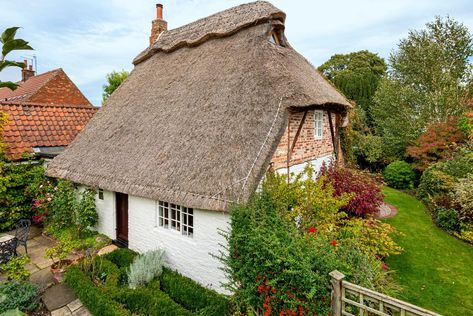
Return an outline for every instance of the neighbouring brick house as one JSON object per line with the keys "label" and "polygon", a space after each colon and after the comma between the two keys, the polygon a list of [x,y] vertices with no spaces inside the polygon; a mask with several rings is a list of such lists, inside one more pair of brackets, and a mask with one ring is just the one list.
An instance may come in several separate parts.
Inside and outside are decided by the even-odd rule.
{"label": "neighbouring brick house", "polygon": [[61,68],[36,75],[30,66],[25,62],[25,67],[22,71],[22,79],[17,89],[13,91],[7,88],[0,88],[0,111],[7,114],[9,122],[2,136],[7,146],[7,158],[14,160],[22,159],[23,154],[47,157],[52,157],[63,151],[65,147],[69,145],[97,111]]}
{"label": "neighbouring brick house", "polygon": [[153,24],[150,46],[134,59],[134,69],[68,149],[51,161],[46,172],[49,176],[67,179],[79,184],[98,188],[96,203],[99,215],[98,230],[120,243],[140,252],[164,248],[166,264],[206,286],[223,291],[221,284],[225,279],[221,264],[212,254],[217,254],[226,242],[218,231],[227,229],[229,220],[228,205],[232,202],[247,202],[269,168],[282,172],[299,172],[309,163],[319,168],[322,163],[341,158],[339,131],[346,119],[351,106],[344,96],[322,77],[310,63],[290,46],[284,34],[285,14],[268,2],[257,1],[232,8],[178,28],[156,34],[166,24],[162,22],[162,6],[157,5],[157,20]]}

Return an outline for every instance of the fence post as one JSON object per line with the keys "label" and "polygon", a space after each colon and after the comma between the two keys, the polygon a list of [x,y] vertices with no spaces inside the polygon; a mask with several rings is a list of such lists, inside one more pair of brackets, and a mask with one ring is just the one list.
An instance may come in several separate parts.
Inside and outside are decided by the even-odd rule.
{"label": "fence post", "polygon": [[331,284],[332,288],[331,297],[331,316],[341,316],[342,314],[342,282],[345,276],[340,272],[336,270],[333,271],[328,274],[331,276]]}

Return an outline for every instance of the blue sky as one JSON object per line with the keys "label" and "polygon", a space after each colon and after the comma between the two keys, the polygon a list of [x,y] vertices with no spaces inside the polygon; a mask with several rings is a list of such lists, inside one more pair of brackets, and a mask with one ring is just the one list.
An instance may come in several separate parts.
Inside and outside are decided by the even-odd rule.
{"label": "blue sky", "polygon": [[[54,0],[1,0],[0,29],[12,26],[22,26],[17,36],[26,39],[35,48],[34,52],[25,51],[12,54],[11,59],[22,60],[36,55],[39,73],[62,67],[94,105],[100,105],[105,75],[113,70],[132,69],[131,60],[147,46],[151,23],[155,16],[155,1],[145,0],[78,0],[74,1]],[[388,0],[327,1],[315,0],[275,0],[270,2],[287,13],[286,35],[291,45],[317,66],[336,53],[345,53],[365,49],[372,51],[386,58],[401,38],[405,37],[410,29],[420,29],[437,15],[448,15],[462,22],[473,31],[473,6],[471,0]],[[174,28],[219,11],[249,1],[227,0],[163,0],[165,17],[169,28]],[[13,68],[0,74],[0,80],[20,80],[20,69]]]}

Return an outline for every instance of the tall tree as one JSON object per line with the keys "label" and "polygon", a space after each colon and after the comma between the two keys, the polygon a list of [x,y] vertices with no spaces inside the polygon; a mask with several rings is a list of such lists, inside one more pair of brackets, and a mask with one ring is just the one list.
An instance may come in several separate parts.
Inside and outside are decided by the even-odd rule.
{"label": "tall tree", "polygon": [[113,71],[110,73],[106,75],[107,84],[103,85],[102,104],[106,103],[105,102],[110,96],[122,83],[128,77],[129,73],[128,71],[123,70],[121,71]]}
{"label": "tall tree", "polygon": [[[6,58],[9,53],[16,50],[32,50],[33,48],[29,46],[28,42],[22,39],[15,39],[16,33],[19,27],[12,27],[4,30],[0,36],[0,41],[2,44],[2,50],[0,60],[0,71],[1,71],[8,67],[18,67],[22,68],[25,66],[23,62],[18,62],[7,60]],[[0,87],[7,87],[13,90],[17,89],[17,84],[10,81],[0,81]]]}
{"label": "tall tree", "polygon": [[384,59],[373,53],[366,50],[345,54],[336,54],[318,68],[328,79],[350,99],[356,102],[361,111],[361,116],[366,119],[366,124],[371,125],[370,110],[372,98],[378,86],[380,79],[385,75],[387,68]]}
{"label": "tall tree", "polygon": [[467,100],[471,93],[470,89],[472,77],[472,65],[469,60],[473,53],[472,36],[467,27],[460,23],[448,17],[444,18],[436,17],[434,21],[426,24],[425,30],[411,30],[406,38],[401,40],[396,51],[391,54],[389,61],[390,70],[387,77],[381,81],[373,100],[372,113],[377,132],[383,137],[383,150],[386,156],[392,159],[404,157],[406,147],[424,131],[428,125],[434,123],[445,122],[452,116],[457,116],[464,112]]}

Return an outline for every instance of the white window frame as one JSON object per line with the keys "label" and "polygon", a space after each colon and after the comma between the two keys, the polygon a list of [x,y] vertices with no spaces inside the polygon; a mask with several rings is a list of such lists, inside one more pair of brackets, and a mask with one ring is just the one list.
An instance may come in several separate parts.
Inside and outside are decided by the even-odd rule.
{"label": "white window frame", "polygon": [[323,139],[324,119],[324,111],[322,110],[314,110],[314,136],[316,140],[320,140]]}
{"label": "white window frame", "polygon": [[177,232],[178,232],[185,236],[192,238],[194,231],[194,215],[193,208],[189,208],[175,204],[162,201],[158,201],[157,206],[157,226]]}

